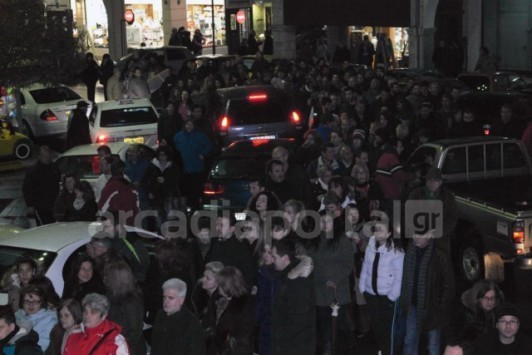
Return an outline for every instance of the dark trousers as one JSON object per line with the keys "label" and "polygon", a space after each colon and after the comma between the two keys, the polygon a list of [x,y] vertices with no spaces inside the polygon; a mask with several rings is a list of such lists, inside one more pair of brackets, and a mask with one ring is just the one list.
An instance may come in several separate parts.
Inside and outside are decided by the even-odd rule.
{"label": "dark trousers", "polygon": [[203,173],[185,173],[183,179],[183,183],[181,187],[182,193],[187,199],[187,203],[190,208],[194,211],[198,210],[200,206],[200,199],[203,191],[204,175]]}
{"label": "dark trousers", "polygon": [[[317,306],[316,309],[318,338],[318,350],[317,354],[353,354],[355,349],[356,341],[347,316],[351,310],[349,305],[344,305],[339,308],[337,319],[333,319],[331,307],[325,307]],[[333,337],[335,338],[335,347],[334,352],[332,351]],[[333,320],[335,321],[336,327],[336,332],[333,328]]]}
{"label": "dark trousers", "polygon": [[395,307],[395,302],[390,301],[386,296],[375,296],[365,292],[364,296],[367,303],[367,309],[370,316],[369,320],[372,332],[376,340],[383,355],[393,354],[393,344],[392,340],[393,332],[393,327]]}
{"label": "dark trousers", "polygon": [[87,82],[85,83],[87,87],[87,97],[88,101],[95,102],[95,95],[96,81],[92,82]]}

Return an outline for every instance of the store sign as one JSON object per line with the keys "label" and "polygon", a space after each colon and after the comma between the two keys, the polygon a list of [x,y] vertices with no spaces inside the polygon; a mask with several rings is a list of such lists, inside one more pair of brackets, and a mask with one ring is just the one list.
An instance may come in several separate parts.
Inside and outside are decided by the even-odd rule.
{"label": "store sign", "polygon": [[236,15],[236,19],[239,24],[241,24],[245,23],[246,18],[246,14],[244,10],[239,10]]}
{"label": "store sign", "polygon": [[225,0],[226,8],[229,9],[242,8],[246,8],[251,7],[251,0]]}
{"label": "store sign", "polygon": [[135,15],[133,11],[134,10],[128,9],[124,11],[124,19],[127,24],[131,25],[135,20]]}

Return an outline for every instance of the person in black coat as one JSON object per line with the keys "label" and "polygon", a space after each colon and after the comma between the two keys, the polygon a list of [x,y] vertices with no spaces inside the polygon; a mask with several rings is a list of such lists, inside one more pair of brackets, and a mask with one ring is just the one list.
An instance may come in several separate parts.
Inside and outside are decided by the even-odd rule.
{"label": "person in black coat", "polygon": [[86,53],[85,62],[85,66],[83,70],[80,75],[83,83],[87,86],[87,99],[92,102],[95,102],[95,90],[96,84],[99,78],[99,67],[97,63],[94,59],[94,54],[90,53]]}
{"label": "person in black coat", "polygon": [[[215,348],[213,354],[219,354],[248,355],[253,353],[253,340],[252,342],[254,328],[253,309],[253,301],[248,293],[244,279],[241,272],[237,268],[230,266],[226,266],[218,275],[219,291],[222,297],[217,300],[216,305],[216,323]],[[213,349],[208,349],[210,354]]]}
{"label": "person in black coat", "polygon": [[42,351],[38,344],[39,335],[32,329],[31,323],[26,325],[22,328],[17,325],[14,313],[9,305],[0,306],[0,324],[5,326],[0,334],[0,353],[5,354],[41,355]]}
{"label": "person in black coat", "polygon": [[104,96],[106,102],[108,100],[107,91],[107,81],[113,76],[114,70],[114,64],[109,54],[105,53],[102,57],[102,62],[100,68],[100,77],[99,79],[104,88]]}
{"label": "person in black coat", "polygon": [[77,104],[76,109],[74,109],[69,117],[69,120],[67,128],[66,149],[69,149],[79,145],[89,144],[92,143],[89,126],[89,122],[87,117],[87,113],[89,104],[84,101],[79,101]]}
{"label": "person in black coat", "polygon": [[198,355],[202,355],[206,354],[205,342],[203,330],[197,318],[183,305],[187,291],[187,286],[181,279],[173,278],[165,282],[162,286],[164,298],[162,310],[158,312],[153,329],[152,338],[152,346],[151,353],[155,355],[186,355],[191,354]]}
{"label": "person in black coat", "polygon": [[308,277],[310,272],[307,270],[298,268],[299,261],[296,257],[296,250],[294,242],[286,238],[275,242],[272,253],[277,274],[278,285],[274,295],[272,315],[272,355],[289,354],[311,354],[315,352],[316,314],[314,291],[314,285],[312,279]]}
{"label": "person in black coat", "polygon": [[23,185],[23,194],[27,209],[28,216],[34,216],[38,226],[55,222],[53,214],[53,208],[56,198],[59,193],[60,173],[56,165],[51,161],[51,152],[49,146],[40,146],[37,155],[38,162],[28,170],[24,178]]}
{"label": "person in black coat", "polygon": [[166,106],[166,109],[160,116],[158,121],[157,128],[158,139],[160,143],[168,146],[173,147],[173,138],[177,132],[183,129],[183,119],[181,115],[177,111],[175,103],[171,102]]}
{"label": "person in black coat", "polygon": [[70,274],[65,283],[62,298],[67,299],[72,298],[81,303],[81,302],[86,295],[92,293],[96,293],[105,294],[105,288],[100,275],[97,270],[96,262],[89,255],[81,255],[75,262]]}
{"label": "person in black coat", "polygon": [[273,39],[271,35],[271,31],[270,30],[266,30],[265,33],[265,37],[263,47],[263,51],[262,49],[263,54],[268,55],[273,55]]}
{"label": "person in black coat", "polygon": [[220,261],[226,266],[233,266],[239,269],[244,277],[247,288],[249,291],[256,283],[257,265],[250,249],[238,240],[234,234],[236,220],[233,213],[224,210],[221,215],[217,220],[217,232],[218,240],[213,240],[211,247],[205,259],[206,263],[213,261]]}
{"label": "person in black coat", "polygon": [[256,36],[256,32],[253,30],[251,30],[248,36],[248,54],[254,55],[259,49],[259,44],[256,39],[255,34]]}

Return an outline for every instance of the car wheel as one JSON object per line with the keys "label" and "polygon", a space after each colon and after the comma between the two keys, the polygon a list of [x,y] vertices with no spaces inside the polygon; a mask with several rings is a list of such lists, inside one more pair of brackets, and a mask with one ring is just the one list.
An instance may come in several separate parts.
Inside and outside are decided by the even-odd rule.
{"label": "car wheel", "polygon": [[482,249],[477,240],[473,238],[469,238],[469,240],[463,244],[460,253],[460,268],[465,280],[473,283],[484,277],[485,269],[484,261],[484,257]]}
{"label": "car wheel", "polygon": [[24,120],[23,123],[22,132],[32,140],[34,140],[35,137],[34,136],[31,128],[27,121]]}
{"label": "car wheel", "polygon": [[24,160],[30,158],[32,154],[33,149],[33,145],[31,141],[28,139],[22,139],[16,142],[13,150],[13,154],[17,159]]}

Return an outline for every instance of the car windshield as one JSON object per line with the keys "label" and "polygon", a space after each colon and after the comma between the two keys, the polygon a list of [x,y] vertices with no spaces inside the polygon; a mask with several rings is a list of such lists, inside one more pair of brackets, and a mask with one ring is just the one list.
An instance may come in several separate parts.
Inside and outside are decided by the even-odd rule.
{"label": "car windshield", "polygon": [[288,121],[290,112],[291,104],[290,99],[286,97],[276,96],[261,99],[249,100],[248,98],[236,99],[230,99],[229,108],[228,112],[229,116],[235,125],[250,124],[271,123]]}
{"label": "car windshield", "polygon": [[257,175],[262,174],[264,171],[265,164],[268,159],[268,156],[254,156],[252,157],[224,158],[217,161],[211,170],[210,177],[216,179],[245,179]]}
{"label": "car windshield", "polygon": [[22,256],[28,256],[37,261],[40,267],[40,271],[44,274],[51,264],[56,257],[56,253],[45,251],[33,249],[19,248],[3,246],[0,246],[0,275],[5,275],[6,272],[11,272],[11,267],[15,264],[17,259]]}
{"label": "car windshield", "polygon": [[82,99],[78,94],[67,87],[63,87],[53,87],[31,90],[30,93],[36,103],[40,104],[44,104],[57,102],[77,100],[81,100]]}
{"label": "car windshield", "polygon": [[158,118],[152,107],[149,106],[145,107],[133,107],[121,108],[110,110],[105,110],[101,112],[101,116],[100,127],[117,127],[148,124],[157,123]]}
{"label": "car windshield", "polygon": [[[96,154],[92,155],[66,156],[59,158],[56,162],[58,168],[63,175],[75,173],[74,174],[81,179],[85,179],[96,178],[101,174],[99,160],[99,156]],[[118,158],[118,155],[114,155],[112,156]]]}

